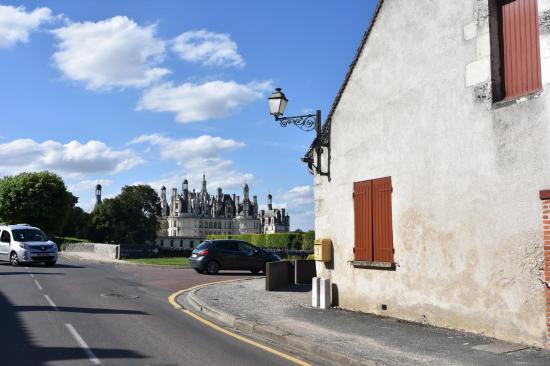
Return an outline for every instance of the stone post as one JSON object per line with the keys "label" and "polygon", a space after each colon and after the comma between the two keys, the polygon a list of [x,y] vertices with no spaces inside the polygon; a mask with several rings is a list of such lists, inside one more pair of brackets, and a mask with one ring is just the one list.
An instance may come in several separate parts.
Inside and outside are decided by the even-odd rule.
{"label": "stone post", "polygon": [[540,198],[542,201],[542,214],[544,249],[544,279],[545,283],[546,305],[546,326],[547,332],[546,347],[550,349],[550,190],[540,191]]}

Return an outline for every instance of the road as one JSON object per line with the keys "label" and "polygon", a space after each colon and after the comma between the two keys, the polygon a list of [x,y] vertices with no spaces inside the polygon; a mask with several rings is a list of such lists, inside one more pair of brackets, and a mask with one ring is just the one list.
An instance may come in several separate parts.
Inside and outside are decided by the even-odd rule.
{"label": "road", "polygon": [[142,266],[87,263],[62,258],[55,267],[31,266],[12,267],[8,264],[0,263],[0,335],[0,365],[202,365],[289,365],[288,361],[227,336],[207,327],[180,311],[175,310],[166,299],[172,292],[201,283],[238,278],[239,274],[211,276],[201,275],[190,269],[162,269]]}

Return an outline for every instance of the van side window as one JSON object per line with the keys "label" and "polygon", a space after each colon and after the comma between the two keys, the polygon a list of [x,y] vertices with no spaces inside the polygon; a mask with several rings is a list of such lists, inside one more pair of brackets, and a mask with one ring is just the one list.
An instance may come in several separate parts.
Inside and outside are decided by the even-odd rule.
{"label": "van side window", "polygon": [[11,241],[11,237],[9,232],[5,230],[1,233],[0,240],[1,242],[10,243]]}

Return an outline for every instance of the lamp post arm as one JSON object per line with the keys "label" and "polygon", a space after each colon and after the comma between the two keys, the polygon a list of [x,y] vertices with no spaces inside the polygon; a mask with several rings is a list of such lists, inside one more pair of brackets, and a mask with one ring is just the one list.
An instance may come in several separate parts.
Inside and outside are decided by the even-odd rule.
{"label": "lamp post arm", "polygon": [[279,122],[282,127],[286,127],[287,125],[292,124],[305,131],[311,131],[317,128],[316,124],[321,122],[318,119],[319,115],[320,111],[318,111],[319,113],[288,117],[281,117],[275,116],[275,120]]}

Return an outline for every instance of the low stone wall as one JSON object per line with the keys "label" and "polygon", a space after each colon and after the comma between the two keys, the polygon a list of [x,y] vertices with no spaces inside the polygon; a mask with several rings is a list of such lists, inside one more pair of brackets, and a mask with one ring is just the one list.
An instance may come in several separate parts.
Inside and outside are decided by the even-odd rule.
{"label": "low stone wall", "polygon": [[106,244],[90,243],[76,243],[66,245],[65,250],[67,253],[74,252],[81,252],[94,253],[102,257],[109,259],[119,259],[120,247],[119,245]]}
{"label": "low stone wall", "polygon": [[311,284],[312,278],[316,276],[316,270],[315,261],[309,260],[294,260],[290,261],[280,261],[267,263],[266,268],[265,287],[266,291],[275,291],[289,286],[290,285]]}

